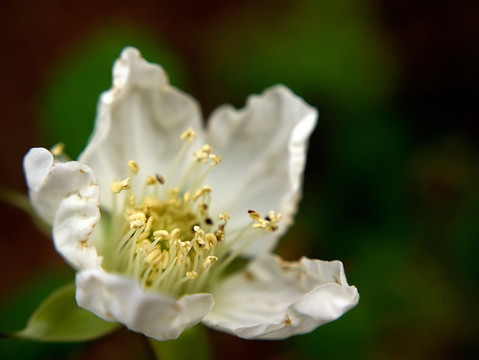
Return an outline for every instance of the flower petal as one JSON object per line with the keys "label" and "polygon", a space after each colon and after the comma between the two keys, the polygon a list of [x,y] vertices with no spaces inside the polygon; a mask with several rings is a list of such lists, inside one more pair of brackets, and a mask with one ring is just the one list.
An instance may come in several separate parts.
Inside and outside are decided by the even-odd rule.
{"label": "flower petal", "polygon": [[120,322],[130,329],[144,334],[158,340],[165,340],[176,339],[185,329],[195,325],[209,312],[214,305],[214,300],[211,294],[201,293],[190,295],[185,295],[177,300],[169,296],[158,293],[145,291],[137,280],[128,278],[117,274],[107,273],[100,269],[96,270],[92,269],[77,273],[76,280],[77,291],[76,296],[78,305],[92,312],[107,321]]}
{"label": "flower petal", "polygon": [[308,259],[303,257],[299,262],[285,262],[276,256],[271,255],[258,259],[249,265],[245,271],[234,275],[219,285],[213,292],[215,296],[216,304],[212,311],[203,320],[204,324],[215,329],[233,334],[243,338],[252,339],[281,339],[298,334],[306,333],[325,323],[335,320],[358,303],[359,297],[356,287],[348,285],[341,262],[337,261],[330,262]]}
{"label": "flower petal", "polygon": [[214,210],[221,211],[235,209],[228,226],[229,230],[243,228],[250,220],[247,215],[247,210],[252,209],[264,216],[271,210],[282,213],[283,217],[281,221],[279,231],[265,236],[247,249],[246,255],[253,255],[271,250],[278,239],[292,222],[300,194],[300,190],[306,157],[308,139],[315,126],[318,115],[316,109],[310,106],[284,86],[276,86],[266,91],[260,96],[253,96],[248,99],[246,107],[238,111],[230,106],[222,106],[213,113],[208,123],[207,140],[217,154],[223,157],[223,161],[207,181],[214,189],[213,200],[222,199],[212,204]]}
{"label": "flower petal", "polygon": [[100,219],[99,204],[99,190],[97,180],[92,170],[85,165],[75,161],[60,163],[55,162],[52,154],[44,148],[33,148],[26,155],[24,159],[24,166],[31,202],[37,213],[42,219],[53,226],[53,238],[56,249],[61,254],[75,267],[80,268],[98,266],[99,259],[95,248],[90,242],[90,236],[94,227]]}
{"label": "flower petal", "polygon": [[120,180],[128,176],[129,170],[127,164],[129,160],[134,160],[140,165],[139,176],[143,186],[146,176],[158,173],[165,174],[182,145],[179,137],[189,126],[197,131],[197,142],[200,143],[203,135],[200,112],[196,102],[189,96],[169,85],[167,76],[160,66],[146,62],[135,48],[125,48],[113,67],[113,88],[101,95],[95,129],[88,145],[78,159],[92,168],[100,179],[102,206],[110,208],[111,204],[110,183],[114,180]]}

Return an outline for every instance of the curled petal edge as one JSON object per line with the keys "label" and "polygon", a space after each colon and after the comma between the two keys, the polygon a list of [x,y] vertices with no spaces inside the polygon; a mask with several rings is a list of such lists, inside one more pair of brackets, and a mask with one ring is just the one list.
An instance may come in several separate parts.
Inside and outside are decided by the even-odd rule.
{"label": "curled petal edge", "polygon": [[214,329],[225,332],[247,339],[260,339],[279,340],[295,335],[307,333],[324,324],[340,317],[358,303],[359,295],[356,287],[348,285],[342,263],[338,261],[330,262],[303,258],[298,262],[285,262],[273,254],[255,260],[242,273],[234,275],[214,289],[216,306],[203,320],[204,324]]}
{"label": "curled petal edge", "polygon": [[93,229],[100,219],[99,200],[99,186],[96,176],[89,167],[81,163],[73,161],[58,163],[50,152],[43,148],[33,148],[26,155],[24,159],[24,169],[28,185],[31,202],[37,213],[45,222],[53,225],[53,241],[58,252],[75,268],[97,267],[101,261],[94,246],[90,240]]}
{"label": "curled petal edge", "polygon": [[195,325],[214,307],[214,299],[211,294],[201,293],[190,295],[185,295],[178,299],[161,293],[149,292],[143,289],[138,281],[118,274],[108,273],[100,269],[90,269],[76,273],[76,299],[79,306],[95,314],[106,321],[115,322],[120,322],[133,331],[140,332],[159,341],[175,339],[186,329]]}

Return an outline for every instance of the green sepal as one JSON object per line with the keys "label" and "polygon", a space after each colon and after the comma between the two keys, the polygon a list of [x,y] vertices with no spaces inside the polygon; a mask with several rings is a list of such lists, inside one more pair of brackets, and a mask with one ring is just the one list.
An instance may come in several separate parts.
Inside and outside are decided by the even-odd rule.
{"label": "green sepal", "polygon": [[78,342],[96,339],[113,331],[120,326],[120,324],[107,322],[99,318],[92,313],[79,307],[75,300],[75,285],[72,283],[58,289],[49,296],[43,302],[32,315],[28,321],[27,326],[22,330],[12,334],[13,337],[25,339],[49,342]]}
{"label": "green sepal", "polygon": [[180,360],[203,359],[211,359],[211,353],[208,338],[205,327],[201,325],[197,325],[184,331],[177,340],[160,341],[150,338],[149,341],[154,353],[158,359],[165,360]]}

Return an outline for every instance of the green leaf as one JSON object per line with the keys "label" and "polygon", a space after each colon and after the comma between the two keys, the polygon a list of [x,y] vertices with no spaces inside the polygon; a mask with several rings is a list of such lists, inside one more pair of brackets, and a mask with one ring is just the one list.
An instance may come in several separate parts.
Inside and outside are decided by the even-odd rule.
{"label": "green leaf", "polygon": [[13,336],[26,339],[42,341],[71,342],[91,340],[100,337],[109,333],[116,329],[119,325],[118,323],[109,323],[99,318],[92,313],[77,306],[75,299],[75,287],[73,283],[65,286],[57,290],[48,297],[31,316],[25,329],[13,334]]}
{"label": "green leaf", "polygon": [[163,360],[179,360],[202,359],[210,359],[211,357],[208,339],[205,328],[200,325],[195,326],[195,327],[185,330],[178,339],[174,340],[164,341],[161,342],[150,338],[150,344],[157,358]]}

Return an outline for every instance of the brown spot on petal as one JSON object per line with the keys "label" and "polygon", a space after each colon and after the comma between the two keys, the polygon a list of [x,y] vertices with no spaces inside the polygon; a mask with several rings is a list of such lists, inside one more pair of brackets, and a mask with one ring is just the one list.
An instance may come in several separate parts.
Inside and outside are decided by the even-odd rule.
{"label": "brown spot on petal", "polygon": [[289,316],[287,314],[285,319],[284,322],[284,323],[286,326],[290,326],[292,323],[292,322]]}
{"label": "brown spot on petal", "polygon": [[249,270],[246,270],[244,273],[244,275],[246,279],[247,280],[252,282],[255,281],[255,277],[253,273]]}
{"label": "brown spot on petal", "polygon": [[281,267],[281,270],[285,272],[289,272],[293,270],[295,270],[296,266],[297,263],[293,261],[286,261],[282,259],[279,259],[279,263]]}

